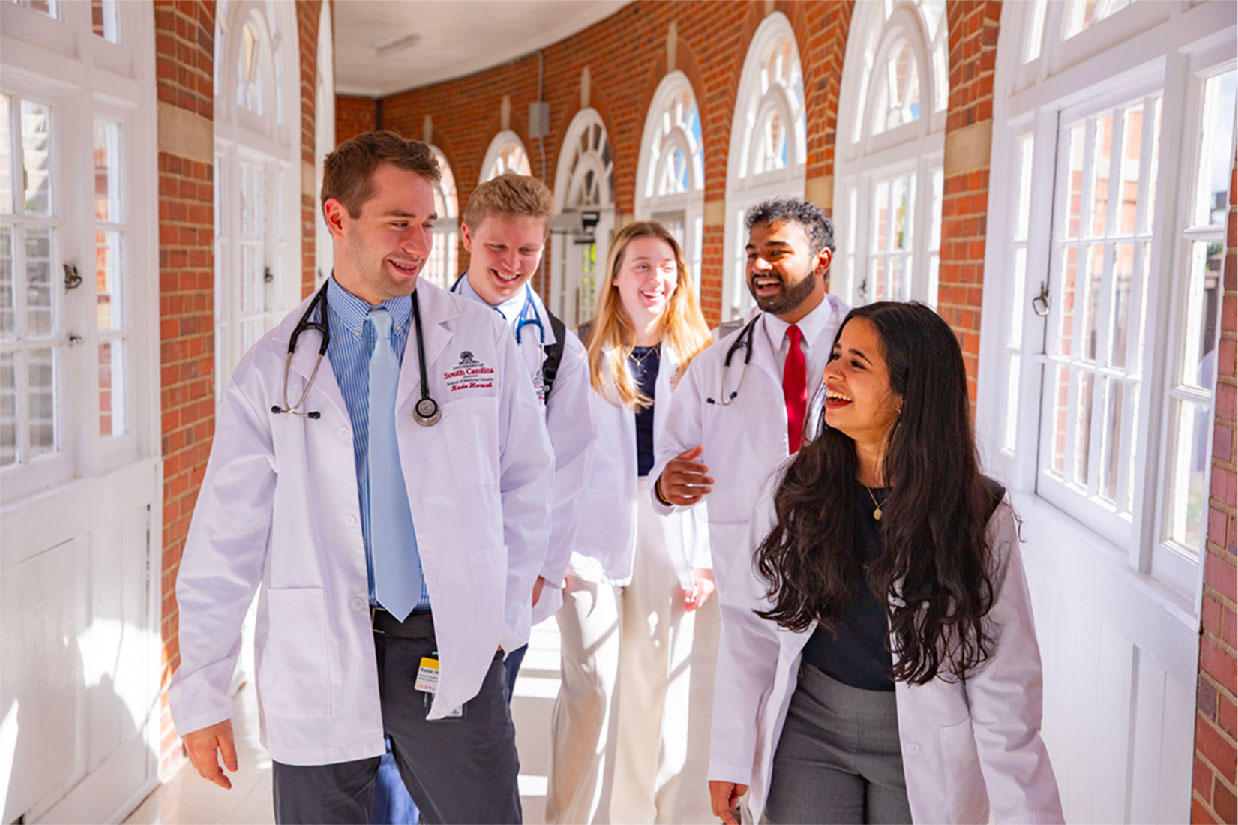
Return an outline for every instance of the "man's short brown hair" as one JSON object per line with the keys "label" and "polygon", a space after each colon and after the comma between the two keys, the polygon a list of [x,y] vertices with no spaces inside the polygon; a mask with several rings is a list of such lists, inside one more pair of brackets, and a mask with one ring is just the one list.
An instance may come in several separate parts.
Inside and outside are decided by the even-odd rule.
{"label": "man's short brown hair", "polygon": [[503,217],[533,217],[541,219],[548,229],[555,210],[553,196],[545,184],[535,177],[508,172],[481,184],[473,190],[463,216],[464,223],[474,232],[486,218],[495,215]]}
{"label": "man's short brown hair", "polygon": [[377,168],[386,164],[417,173],[433,183],[440,182],[441,171],[430,147],[421,141],[405,139],[392,131],[371,131],[356,136],[342,143],[325,158],[321,194],[321,204],[333,198],[339,201],[353,218],[359,217],[363,205],[373,194],[372,175]]}

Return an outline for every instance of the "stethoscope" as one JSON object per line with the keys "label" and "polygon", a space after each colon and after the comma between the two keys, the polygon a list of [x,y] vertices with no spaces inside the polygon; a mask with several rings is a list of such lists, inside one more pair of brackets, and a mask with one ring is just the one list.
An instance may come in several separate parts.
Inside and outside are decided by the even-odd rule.
{"label": "stethoscope", "polygon": [[[734,403],[744,382],[752,358],[755,327],[762,315],[757,314],[744,326],[729,347],[724,359],[719,398],[706,397],[706,403],[726,407]],[[824,381],[817,388],[806,406],[803,430],[803,438],[805,443],[819,436],[824,426],[824,406],[826,391]],[[739,379],[734,390],[728,394],[726,393],[727,376],[733,360],[741,348],[745,350]]]}
{"label": "stethoscope", "polygon": [[[520,344],[523,328],[531,325],[536,327],[539,338],[539,343],[544,347],[546,342],[545,330],[536,308],[531,287],[526,282],[524,301],[517,316],[515,328],[515,337],[517,344]],[[467,275],[460,275],[451,287],[450,292],[459,294],[459,285]],[[492,307],[498,313],[498,307]]]}
{"label": "stethoscope", "polygon": [[[271,413],[285,413],[316,420],[322,416],[319,411],[300,411],[327,352],[330,339],[328,315],[329,306],[327,296],[328,280],[316,294],[292,331],[288,347],[283,378],[283,392],[284,406],[272,405]],[[430,396],[424,350],[422,326],[417,292],[412,292],[412,315],[417,345],[419,370],[421,382],[420,397],[413,409],[413,418],[420,425],[430,427],[441,419],[441,411],[437,402]],[[320,336],[320,344],[312,371],[304,389],[295,403],[288,404],[288,384],[291,361],[300,335],[309,330],[317,331]],[[316,307],[319,311],[319,321],[313,320]]]}

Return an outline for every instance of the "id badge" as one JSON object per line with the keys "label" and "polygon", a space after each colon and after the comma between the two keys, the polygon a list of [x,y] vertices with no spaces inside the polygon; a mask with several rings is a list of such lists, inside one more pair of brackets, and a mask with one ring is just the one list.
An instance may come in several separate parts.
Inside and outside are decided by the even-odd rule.
{"label": "id badge", "polygon": [[[440,670],[439,660],[436,651],[421,658],[414,686],[417,691],[423,692],[423,698],[424,708],[428,713],[438,686]],[[463,718],[465,709],[461,706],[449,712],[444,718],[449,719]]]}

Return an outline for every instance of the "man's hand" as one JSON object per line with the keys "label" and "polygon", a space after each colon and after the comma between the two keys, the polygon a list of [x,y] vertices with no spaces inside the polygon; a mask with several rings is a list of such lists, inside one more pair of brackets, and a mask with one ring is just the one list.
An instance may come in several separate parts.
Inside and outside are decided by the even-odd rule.
{"label": "man's hand", "polygon": [[231,721],[226,720],[216,724],[185,734],[183,739],[190,761],[201,776],[225,789],[230,789],[232,784],[219,765],[216,753],[222,754],[224,766],[232,772],[238,771],[238,766]]}
{"label": "man's hand", "polygon": [[704,568],[693,568],[692,575],[695,589],[691,592],[684,590],[684,606],[687,611],[692,611],[701,607],[710,597],[716,591],[716,587],[712,570]]}
{"label": "man's hand", "polygon": [[738,799],[749,790],[747,785],[720,781],[710,780],[708,784],[710,793],[712,811],[726,825],[739,825],[740,819],[737,806]]}
{"label": "man's hand", "polygon": [[532,593],[532,606],[536,606],[540,599],[546,582],[545,578],[539,575],[533,586]]}
{"label": "man's hand", "polygon": [[705,464],[694,460],[702,454],[703,446],[697,446],[679,454],[668,462],[657,482],[662,496],[674,505],[689,505],[694,504],[711,491],[714,480],[709,474],[709,467]]}

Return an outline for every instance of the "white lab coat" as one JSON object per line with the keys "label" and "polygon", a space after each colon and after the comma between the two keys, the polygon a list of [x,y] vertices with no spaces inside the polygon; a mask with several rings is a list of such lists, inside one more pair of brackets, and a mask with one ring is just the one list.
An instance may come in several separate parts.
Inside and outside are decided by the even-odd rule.
{"label": "white lab coat", "polygon": [[[663,437],[656,442],[656,461],[649,478],[658,478],[669,461],[682,452],[699,445],[705,449],[698,460],[708,465],[715,481],[712,491],[696,508],[707,505],[709,537],[716,583],[720,592],[725,589],[727,575],[745,539],[747,525],[762,484],[779,462],[788,456],[787,420],[782,383],[783,366],[778,360],[763,326],[768,316],[763,315],[755,329],[752,359],[735,400],[728,405],[717,403],[734,391],[744,372],[744,349],[737,349],[729,369],[723,370],[726,353],[743,328],[733,331],[693,359],[666,412]],[[812,352],[806,378],[809,399],[822,381],[822,371],[835,335],[849,309],[837,296],[827,295],[816,311],[827,313],[829,318],[809,344]],[[655,499],[655,510],[664,514],[674,509],[662,504]],[[726,380],[725,397],[722,388],[724,371]]]}
{"label": "white lab coat", "polygon": [[[985,535],[994,552],[999,590],[989,617],[997,640],[991,658],[961,681],[939,677],[922,686],[896,682],[896,701],[905,777],[913,821],[928,823],[987,823],[991,816],[996,823],[1062,823],[1063,817],[1056,781],[1041,735],[1042,689],[1041,667],[1013,509],[1003,501],[989,520]],[[749,811],[759,821],[767,799],[773,758],[796,684],[802,652],[816,625],[796,634],[755,615],[752,610],[769,608],[765,583],[754,567],[755,550],[775,523],[770,481],[749,527],[742,554],[731,571],[731,587],[721,593],[723,622],[717,672],[728,677],[716,680],[709,779],[749,785]]]}
{"label": "white lab coat", "polygon": [[[612,387],[608,386],[608,398],[595,391],[590,393],[589,402],[597,433],[589,479],[584,492],[576,546],[571,555],[571,573],[588,581],[626,586],[631,580],[636,543],[636,518],[637,462],[634,412],[618,402]],[[694,586],[691,575],[691,568],[711,568],[704,508],[682,508],[665,517],[664,525],[677,575],[684,588],[691,591]],[[660,441],[666,437],[666,410],[671,404],[679,369],[680,357],[664,343],[654,394],[654,433],[655,455]]]}
{"label": "white lab coat", "polygon": [[[174,724],[183,734],[232,717],[232,701],[227,692],[241,644],[241,622],[260,582],[255,638],[260,735],[274,760],[297,765],[324,764],[381,755],[384,744],[350,419],[326,356],[302,408],[321,412],[320,420],[270,412],[281,401],[289,335],[309,302],[304,302],[245,354],[227,389],[178,576],[180,662],[168,690]],[[423,569],[434,615],[442,672],[429,718],[441,718],[476,694],[499,646],[511,650],[526,642],[530,628],[530,592],[546,553],[552,459],[541,411],[508,329],[493,312],[421,281],[419,288],[431,396],[441,403],[442,421],[428,428],[415,423],[411,407],[421,397],[416,338],[410,330],[397,391],[397,440]],[[314,366],[319,338],[304,333],[291,363],[287,397],[299,397]]]}
{"label": "white lab coat", "polygon": [[[566,329],[563,352],[549,398],[545,400],[545,419],[555,459],[553,499],[551,509],[549,546],[540,575],[546,580],[541,597],[533,609],[533,625],[557,612],[562,603],[562,584],[568,571],[581,513],[581,493],[588,479],[596,432],[588,398],[592,394],[585,349],[576,335]],[[554,344],[556,339],[549,316],[539,295],[528,290],[541,327],[541,336],[533,325],[525,326],[517,346],[539,397],[543,397],[543,365],[546,356],[545,347]],[[513,332],[522,312],[525,291],[521,290],[513,299],[499,306]],[[489,307],[472,288],[466,273],[458,279],[451,291]]]}

